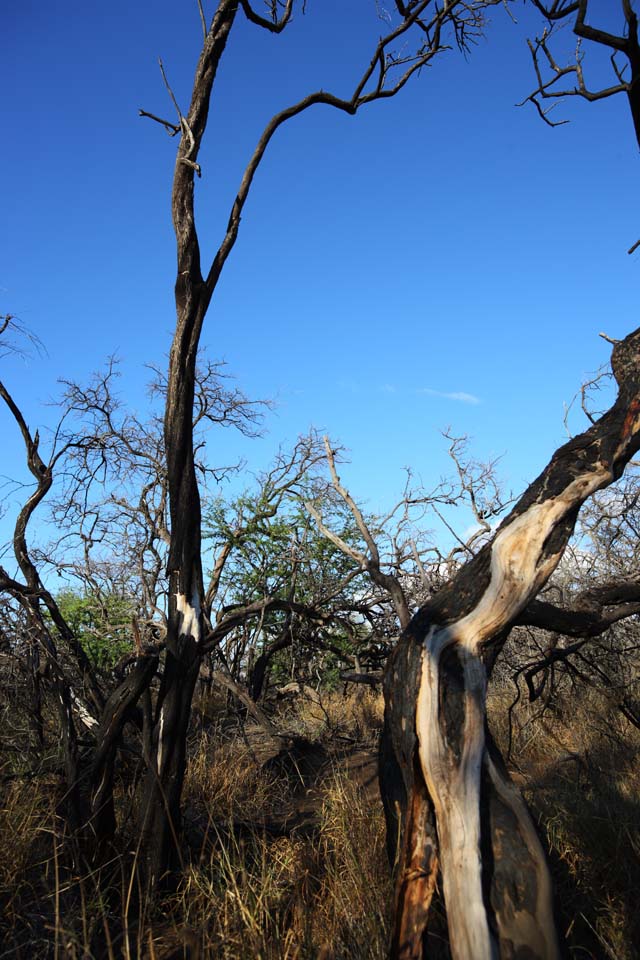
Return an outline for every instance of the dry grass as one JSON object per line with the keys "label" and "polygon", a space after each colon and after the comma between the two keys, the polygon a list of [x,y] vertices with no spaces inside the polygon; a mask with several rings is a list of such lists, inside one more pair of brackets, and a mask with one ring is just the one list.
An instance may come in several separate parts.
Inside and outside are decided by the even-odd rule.
{"label": "dry grass", "polygon": [[382,696],[365,687],[353,687],[344,695],[338,692],[324,694],[318,699],[308,695],[302,695],[295,703],[282,710],[280,720],[283,726],[311,740],[325,739],[335,737],[352,739],[362,742],[374,742],[382,728],[384,705]]}
{"label": "dry grass", "polygon": [[[337,773],[326,787],[316,830],[310,835],[274,836],[256,826],[239,832],[231,821],[227,829],[213,827],[202,855],[188,869],[180,889],[169,907],[172,917],[189,929],[192,943],[203,955],[227,960],[317,958],[384,958],[386,948],[390,884],[384,849],[384,825],[380,810],[373,810],[357,786]],[[154,950],[159,957],[165,934],[156,930]]]}
{"label": "dry grass", "polygon": [[[55,811],[59,789],[54,782],[11,781],[0,804],[0,828],[5,843],[0,865],[0,957],[166,960],[183,957],[234,960],[374,960],[385,957],[390,915],[391,886],[384,848],[384,821],[375,790],[365,789],[347,759],[355,752],[370,756],[381,721],[381,700],[367,690],[342,699],[339,694],[282,707],[277,723],[299,738],[278,752],[278,745],[248,727],[245,737],[222,732],[212,716],[206,730],[194,736],[185,790],[186,866],[178,889],[153,906],[139,887],[135,863],[127,853],[114,862],[108,885],[70,863]],[[609,958],[632,960],[640,935],[636,904],[640,880],[640,772],[637,765],[640,737],[604,698],[589,694],[564,714],[547,712],[542,718],[527,704],[514,711],[513,770],[535,812],[551,850],[561,922],[574,960]],[[506,744],[507,691],[494,695],[490,704],[491,724],[503,749]]]}
{"label": "dry grass", "polygon": [[[564,707],[542,713],[539,704],[522,703],[513,712],[512,739],[512,770],[534,812],[550,852],[557,896],[557,912],[568,942],[570,956],[582,960],[606,958],[610,960],[633,960],[638,957],[640,926],[637,905],[640,884],[640,732],[628,723],[605,695],[589,690],[572,699]],[[506,717],[511,695],[508,690],[493,696],[489,709],[491,724],[501,749],[506,750],[508,739]]]}
{"label": "dry grass", "polygon": [[[377,724],[381,714],[370,693],[344,702],[330,696],[322,706],[302,700],[298,709],[288,707],[280,719],[286,730],[299,738],[280,754],[294,761],[284,764],[275,744],[251,729],[247,737],[224,738],[214,724],[194,741],[185,787],[186,867],[177,891],[152,907],[139,887],[135,861],[123,853],[106,885],[89,871],[79,872],[64,858],[52,791],[17,781],[0,810],[3,836],[12,840],[0,867],[0,894],[4,915],[0,925],[0,957],[30,958],[141,958],[159,960],[182,957],[208,957],[232,960],[248,958],[295,960],[361,960],[385,956],[391,886],[384,845],[384,823],[380,802],[337,768],[329,753],[318,741],[330,731],[350,740],[357,733],[370,742],[375,737],[368,718]],[[21,880],[9,865],[19,864]],[[315,743],[301,739],[312,733]]]}
{"label": "dry grass", "polygon": [[[0,858],[0,915],[6,928],[11,929],[22,925],[22,912],[24,901],[32,899],[39,885],[39,867],[48,863],[51,853],[49,826],[54,820],[54,801],[55,791],[45,784],[16,779],[5,784],[3,799],[0,805],[0,836],[3,840],[3,854]],[[39,924],[34,924],[35,931]]]}

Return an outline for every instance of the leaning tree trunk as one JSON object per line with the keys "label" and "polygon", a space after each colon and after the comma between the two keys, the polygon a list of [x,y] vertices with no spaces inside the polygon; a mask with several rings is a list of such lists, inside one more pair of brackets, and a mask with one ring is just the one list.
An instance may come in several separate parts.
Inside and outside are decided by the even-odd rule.
{"label": "leaning tree trunk", "polygon": [[487,669],[502,648],[512,624],[553,573],[571,535],[580,506],[590,495],[614,481],[640,446],[640,329],[615,345],[611,363],[620,392],[613,408],[586,432],[558,450],[543,473],[532,484],[488,544],[455,578],[417,613],[403,635],[389,665],[385,681],[386,715],[381,770],[381,780],[389,830],[389,849],[396,854],[396,915],[391,957],[406,960],[424,956],[430,905],[440,871],[452,954],[455,960],[491,960],[496,957],[555,958],[559,953],[552,908],[551,885],[544,853],[524,801],[512,783],[486,730]]}

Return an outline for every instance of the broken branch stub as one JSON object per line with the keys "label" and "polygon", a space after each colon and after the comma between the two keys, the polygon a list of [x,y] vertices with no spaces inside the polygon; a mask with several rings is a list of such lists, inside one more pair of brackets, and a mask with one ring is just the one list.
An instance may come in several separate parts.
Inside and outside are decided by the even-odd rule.
{"label": "broken branch stub", "polygon": [[[588,497],[617,479],[640,446],[640,329],[614,346],[611,365],[620,391],[613,407],[588,430],[559,449],[541,475],[531,484],[492,539],[411,621],[390,661],[385,682],[386,711],[382,779],[389,824],[398,844],[395,930],[391,953],[394,958],[422,958],[433,884],[431,877],[436,859],[440,864],[452,955],[457,960],[490,960],[497,956],[553,959],[559,955],[552,908],[551,887],[544,854],[526,807],[486,732],[486,676],[516,619],[554,572],[572,533],[578,511]],[[395,829],[394,807],[399,810],[401,825]]]}

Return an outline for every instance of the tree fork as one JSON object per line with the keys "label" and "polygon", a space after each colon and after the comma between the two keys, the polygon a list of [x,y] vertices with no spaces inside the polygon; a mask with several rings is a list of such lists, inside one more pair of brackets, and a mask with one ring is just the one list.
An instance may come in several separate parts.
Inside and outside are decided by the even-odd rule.
{"label": "tree fork", "polygon": [[492,960],[497,956],[547,959],[559,956],[551,899],[551,886],[544,854],[525,804],[510,779],[485,729],[486,676],[506,639],[510,627],[555,571],[573,530],[578,511],[587,498],[620,477],[627,462],[640,449],[640,329],[614,345],[611,366],[620,391],[613,407],[591,428],[559,449],[541,475],[532,483],[491,540],[410,622],[390,660],[385,681],[386,712],[381,780],[389,824],[393,830],[395,805],[400,815],[396,888],[397,915],[390,956],[418,960],[423,956],[432,884],[424,881],[439,858],[453,957],[457,960]]}

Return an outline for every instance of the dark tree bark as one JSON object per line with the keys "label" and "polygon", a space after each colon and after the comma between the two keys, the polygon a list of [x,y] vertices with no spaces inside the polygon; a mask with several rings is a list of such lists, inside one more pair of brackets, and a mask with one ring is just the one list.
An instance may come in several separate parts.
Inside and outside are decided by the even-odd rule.
{"label": "dark tree bark", "polygon": [[[177,244],[176,327],[171,349],[165,415],[165,436],[170,508],[169,602],[166,661],[154,719],[154,746],[146,779],[141,828],[152,887],[171,869],[180,829],[180,799],[185,769],[185,747],[192,695],[199,671],[205,633],[205,601],[200,550],[201,512],[193,449],[193,409],[196,356],[204,318],[227,259],[237,240],[241,216],[256,173],[272,138],[281,125],[316,105],[327,105],[353,116],[365,104],[395,96],[416,73],[454,42],[464,51],[483,33],[485,10],[500,0],[452,0],[442,8],[428,0],[396,1],[397,21],[378,41],[350,97],[343,98],[319,89],[274,115],[265,127],[243,173],[221,244],[203,277],[194,208],[194,175],[200,176],[199,153],[208,118],[210,99],[219,64],[239,10],[252,24],[279,34],[291,20],[295,0],[270,4],[269,16],[258,15],[249,0],[220,0],[208,30],[203,21],[204,43],[196,70],[189,110],[183,117],[170,90],[179,121],[173,124],[145,111],[140,112],[181,137],[173,178],[172,215]],[[404,52],[400,58],[395,51],[400,45]]]}
{"label": "dark tree bark", "polygon": [[103,859],[115,834],[116,822],[113,793],[114,768],[118,749],[125,724],[132,719],[134,709],[142,694],[147,691],[158,666],[158,654],[149,654],[138,658],[125,680],[112,692],[107,700],[96,736],[96,749],[93,757],[90,774],[91,786],[91,832],[94,840],[91,858],[98,863]]}
{"label": "dark tree bark", "polygon": [[200,668],[204,594],[201,555],[201,507],[193,451],[193,408],[197,352],[202,325],[214,285],[205,283],[201,271],[199,244],[194,220],[194,174],[199,170],[196,159],[207,122],[210,97],[218,66],[239,7],[238,0],[222,0],[205,38],[194,81],[191,104],[186,117],[180,117],[181,140],[176,161],[172,195],[172,212],[177,244],[178,261],[175,294],[177,321],[170,357],[165,414],[165,445],[170,504],[169,599],[166,660],[156,709],[154,743],[155,747],[146,781],[142,825],[142,844],[147,856],[150,883],[154,885],[174,866],[180,829],[180,802],[186,762],[186,739],[193,693]]}
{"label": "dark tree bark", "polygon": [[[542,107],[543,100],[557,100],[569,96],[578,96],[590,102],[606,99],[619,93],[626,94],[633,123],[636,140],[640,147],[640,46],[638,40],[638,19],[630,0],[620,0],[620,10],[626,31],[617,36],[586,22],[590,13],[589,0],[533,0],[534,4],[549,22],[541,37],[529,43],[538,85],[526,100],[534,104],[543,120],[551,126],[556,126],[567,121],[554,121],[549,116],[549,110]],[[586,40],[612,50],[611,63],[616,82],[608,87],[595,90],[588,88],[584,76],[583,55],[580,48],[580,40]],[[550,48],[550,40],[556,25],[574,17],[573,30],[578,39],[574,62],[563,67],[556,62]],[[627,64],[623,67],[616,62],[619,56],[626,58]],[[563,86],[569,77],[574,86]]]}
{"label": "dark tree bark", "polygon": [[528,812],[485,729],[485,704],[488,667],[494,662],[511,628],[554,571],[571,535],[580,506],[591,495],[619,478],[627,462],[640,449],[640,329],[613,347],[612,366],[619,390],[614,407],[589,429],[559,449],[544,472],[534,481],[499,528],[494,537],[410,622],[390,660],[385,681],[386,710],[382,772],[382,783],[393,846],[395,811],[401,812],[397,836],[396,922],[391,953],[394,958],[422,958],[436,866],[439,860],[453,956],[458,960],[491,960],[494,956],[549,959],[559,955],[553,916],[550,882],[544,854]]}
{"label": "dark tree bark", "polygon": [[[85,653],[62,616],[53,596],[45,587],[30,554],[27,542],[27,530],[30,519],[52,486],[55,458],[46,464],[39,453],[39,432],[32,435],[20,410],[4,385],[0,381],[0,397],[4,400],[19,428],[25,445],[27,465],[35,481],[35,489],[18,514],[13,535],[13,551],[23,581],[15,580],[0,566],[0,588],[16,599],[25,611],[30,634],[32,676],[39,737],[42,733],[40,710],[40,681],[36,671],[39,667],[40,651],[44,653],[50,673],[59,721],[66,780],[66,788],[63,811],[73,834],[79,839],[86,824],[86,804],[80,787],[81,775],[78,739],[74,714],[74,695],[59,659],[57,645],[45,617],[46,611],[62,639],[67,645],[75,658],[82,681],[82,696],[86,695],[94,713],[102,707],[103,695],[94,672]],[[88,719],[95,722],[92,716],[87,712]]]}
{"label": "dark tree bark", "polygon": [[278,638],[262,653],[257,657],[249,676],[249,692],[253,701],[258,701],[262,694],[269,664],[276,653],[291,646],[292,642],[289,625],[287,625]]}

